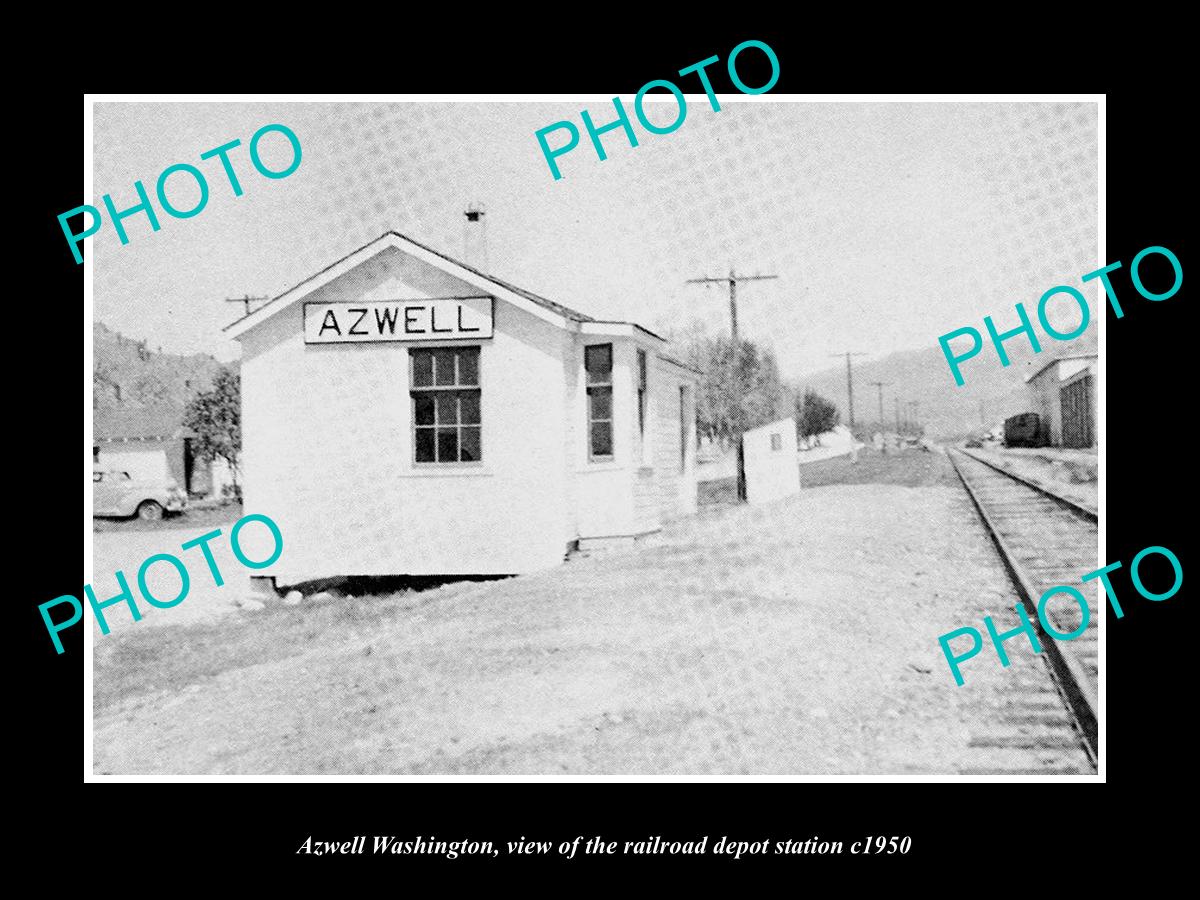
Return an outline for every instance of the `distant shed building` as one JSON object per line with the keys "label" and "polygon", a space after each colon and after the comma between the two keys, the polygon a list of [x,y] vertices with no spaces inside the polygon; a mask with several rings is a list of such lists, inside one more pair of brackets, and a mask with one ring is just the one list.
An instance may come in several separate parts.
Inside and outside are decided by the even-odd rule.
{"label": "distant shed building", "polygon": [[595,319],[493,277],[392,231],[386,233],[235,322],[226,331],[240,341],[244,493],[247,511],[268,514],[280,527],[285,550],[271,571],[280,585],[339,575],[430,575],[513,574],[553,567],[580,541],[641,536],[696,508],[695,409],[698,373],[667,355],[665,339],[636,324]]}
{"label": "distant shed building", "polygon": [[1064,355],[1048,362],[1025,379],[1036,402],[1036,408],[1047,430],[1047,439],[1051,445],[1072,448],[1085,448],[1096,446],[1098,358],[1096,354]]}
{"label": "distant shed building", "polygon": [[154,481],[174,480],[182,489],[193,493],[203,488],[209,469],[197,463],[191,445],[192,433],[183,426],[183,409],[171,406],[152,405],[143,407],[104,407],[93,409],[93,460],[107,468],[128,472],[132,478]]}

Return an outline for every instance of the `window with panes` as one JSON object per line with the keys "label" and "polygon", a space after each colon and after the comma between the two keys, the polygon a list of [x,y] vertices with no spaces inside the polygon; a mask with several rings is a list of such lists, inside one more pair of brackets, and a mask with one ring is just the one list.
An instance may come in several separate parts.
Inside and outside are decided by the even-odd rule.
{"label": "window with panes", "polygon": [[611,460],[613,456],[612,358],[612,343],[585,346],[585,365],[587,389],[589,452],[589,459],[596,461]]}
{"label": "window with panes", "polygon": [[410,349],[410,394],[412,402],[414,459],[415,463],[455,463],[478,462],[482,460],[481,433],[481,397],[479,359],[479,347]]}

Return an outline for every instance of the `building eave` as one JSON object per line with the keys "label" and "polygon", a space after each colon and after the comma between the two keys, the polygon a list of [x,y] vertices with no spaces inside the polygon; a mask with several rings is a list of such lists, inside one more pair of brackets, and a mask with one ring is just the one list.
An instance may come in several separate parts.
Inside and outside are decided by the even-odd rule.
{"label": "building eave", "polygon": [[667,339],[636,323],[624,321],[608,321],[593,320],[579,323],[578,329],[581,334],[612,336],[637,337],[639,332],[647,336],[652,340],[662,344],[667,344]]}
{"label": "building eave", "polygon": [[576,322],[591,321],[588,316],[547,300],[530,299],[536,296],[478,271],[398,233],[389,231],[314,274],[223,329],[230,338],[236,339],[382,251],[390,247],[408,254],[465,282],[490,295],[498,297],[535,316],[561,328],[572,330]]}
{"label": "building eave", "polygon": [[1086,354],[1075,354],[1059,356],[1049,360],[1043,365],[1032,373],[1025,377],[1025,383],[1028,383],[1041,375],[1050,368],[1060,362],[1083,359],[1098,359],[1098,354],[1094,353]]}
{"label": "building eave", "polygon": [[698,378],[702,378],[704,373],[690,365],[672,356],[665,354],[660,354],[659,357],[662,361],[693,374]]}

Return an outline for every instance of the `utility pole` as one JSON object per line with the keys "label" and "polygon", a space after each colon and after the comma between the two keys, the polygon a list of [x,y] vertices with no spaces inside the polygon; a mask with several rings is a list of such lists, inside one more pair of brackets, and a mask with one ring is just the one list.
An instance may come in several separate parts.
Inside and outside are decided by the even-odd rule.
{"label": "utility pole", "polygon": [[728,284],[729,290],[731,330],[731,337],[734,347],[735,360],[739,348],[738,335],[736,290],[738,282],[777,279],[778,275],[737,276],[731,265],[728,277],[713,278],[705,277],[689,279],[684,283],[723,283]]}
{"label": "utility pole", "polygon": [[883,408],[883,388],[890,385],[890,383],[884,383],[875,381],[876,382],[868,382],[878,388],[879,412],[879,425],[882,430],[885,422]]}
{"label": "utility pole", "polygon": [[911,425],[914,433],[919,433],[920,426],[919,423],[919,401],[913,400],[907,404],[910,408]]}
{"label": "utility pole", "polygon": [[[736,289],[739,281],[752,281],[778,279],[778,275],[737,276],[732,264],[727,278],[713,278],[705,277],[689,279],[684,283],[724,283],[728,284],[729,290],[732,354],[732,376],[736,386],[739,375],[739,358],[740,348],[737,319]],[[744,464],[744,455],[740,433],[738,439],[737,462],[738,475],[737,482],[737,495],[739,500],[746,500],[746,490]]]}
{"label": "utility pole", "polygon": [[879,412],[879,425],[880,435],[883,440],[882,447],[882,452],[886,454],[887,446],[886,439],[883,434],[883,430],[885,427],[885,422],[883,408],[883,388],[889,384],[875,381],[870,383],[878,388]]}
{"label": "utility pole", "polygon": [[864,356],[868,354],[846,351],[844,354],[840,353],[829,354],[832,356],[839,357],[844,355],[846,360],[848,399],[848,406],[849,428],[853,436],[855,426],[854,417],[854,405],[851,360],[851,356]]}
{"label": "utility pole", "polygon": [[225,302],[237,302],[245,304],[245,315],[249,315],[251,311],[250,306],[251,302],[266,301],[271,298],[264,296],[251,296],[247,294],[242,298],[225,298]]}

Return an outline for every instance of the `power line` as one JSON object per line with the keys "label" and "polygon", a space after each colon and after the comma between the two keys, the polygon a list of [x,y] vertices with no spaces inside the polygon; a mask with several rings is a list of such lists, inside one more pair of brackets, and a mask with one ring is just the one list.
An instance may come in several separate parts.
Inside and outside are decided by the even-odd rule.
{"label": "power line", "polygon": [[734,347],[735,359],[737,354],[738,342],[737,307],[736,292],[738,282],[777,279],[778,275],[737,276],[732,266],[728,277],[713,278],[705,277],[689,279],[684,283],[724,283],[729,285],[731,336]]}

